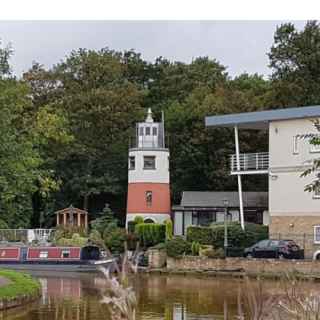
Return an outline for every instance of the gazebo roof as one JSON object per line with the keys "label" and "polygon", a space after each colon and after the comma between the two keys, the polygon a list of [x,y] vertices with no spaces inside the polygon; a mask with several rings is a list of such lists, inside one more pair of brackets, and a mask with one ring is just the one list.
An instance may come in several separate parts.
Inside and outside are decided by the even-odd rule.
{"label": "gazebo roof", "polygon": [[68,207],[60,210],[56,211],[56,214],[66,213],[70,213],[68,212],[73,211],[75,213],[87,214],[89,213],[85,210],[81,210],[83,209],[76,208],[71,205],[71,206]]}

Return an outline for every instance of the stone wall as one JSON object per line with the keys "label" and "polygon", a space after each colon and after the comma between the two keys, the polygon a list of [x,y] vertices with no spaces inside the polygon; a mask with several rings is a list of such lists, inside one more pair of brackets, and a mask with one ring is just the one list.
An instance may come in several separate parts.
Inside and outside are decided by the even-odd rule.
{"label": "stone wall", "polygon": [[148,252],[148,264],[149,268],[155,269],[164,267],[166,265],[167,255],[165,250],[151,249],[149,249]]}
{"label": "stone wall", "polygon": [[315,251],[320,250],[320,244],[314,244],[314,226],[320,225],[320,212],[318,216],[307,216],[302,214],[299,216],[271,216],[271,222],[269,226],[269,232],[270,238],[283,239],[290,239],[295,241],[299,246],[305,250],[305,258],[312,258]]}
{"label": "stone wall", "polygon": [[199,271],[234,271],[232,272],[242,271],[248,274],[256,274],[265,273],[277,275],[286,272],[296,272],[308,275],[320,276],[320,260],[290,260],[268,259],[254,259],[238,258],[216,259],[212,259],[208,258],[187,256],[182,258],[167,258],[167,269],[171,271],[192,271],[190,270]]}

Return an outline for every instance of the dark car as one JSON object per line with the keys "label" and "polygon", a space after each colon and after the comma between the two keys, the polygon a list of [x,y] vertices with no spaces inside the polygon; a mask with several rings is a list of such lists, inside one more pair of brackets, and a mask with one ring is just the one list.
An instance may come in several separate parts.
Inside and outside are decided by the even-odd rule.
{"label": "dark car", "polygon": [[300,249],[300,247],[292,240],[263,240],[250,247],[244,250],[244,256],[250,258],[277,258],[281,259],[285,258],[290,259],[303,259],[304,255],[304,251]]}

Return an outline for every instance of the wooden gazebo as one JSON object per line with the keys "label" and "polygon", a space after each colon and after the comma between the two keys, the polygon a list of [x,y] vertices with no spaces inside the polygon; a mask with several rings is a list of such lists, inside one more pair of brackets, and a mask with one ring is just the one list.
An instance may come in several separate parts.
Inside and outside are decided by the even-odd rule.
{"label": "wooden gazebo", "polygon": [[82,227],[87,228],[88,226],[88,212],[84,210],[78,209],[80,208],[75,208],[71,205],[70,207],[57,211],[56,212],[57,226],[62,226],[69,227],[67,226]]}

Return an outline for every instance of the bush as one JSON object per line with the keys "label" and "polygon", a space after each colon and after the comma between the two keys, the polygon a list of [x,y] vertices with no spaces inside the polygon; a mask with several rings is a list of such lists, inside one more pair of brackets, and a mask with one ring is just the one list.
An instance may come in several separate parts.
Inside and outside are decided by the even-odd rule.
{"label": "bush", "polygon": [[166,243],[158,243],[158,244],[150,248],[160,250],[165,250],[166,248]]}
{"label": "bush", "polygon": [[92,230],[89,236],[89,240],[91,243],[92,244],[97,245],[102,247],[103,245],[103,240],[99,231],[97,230]]}
{"label": "bush", "polygon": [[204,256],[210,258],[224,258],[224,250],[222,248],[216,249],[213,248],[213,247],[209,247],[204,249],[201,251],[201,256]]}
{"label": "bush", "polygon": [[150,223],[141,223],[136,225],[135,229],[135,233],[143,247],[150,247],[165,241],[166,231],[166,227],[164,224]]}
{"label": "bush", "polygon": [[180,257],[180,256],[189,254],[191,251],[191,247],[190,243],[186,241],[183,237],[174,237],[173,239],[166,242],[166,246],[167,254],[169,257]]}
{"label": "bush", "polygon": [[8,225],[4,220],[0,219],[0,229],[8,229]]}
{"label": "bush", "polygon": [[165,221],[166,231],[166,240],[171,240],[173,236],[173,224],[171,219],[169,219]]}
{"label": "bush", "polygon": [[59,238],[59,239],[55,241],[55,244],[59,246],[71,246],[80,247],[85,246],[88,242],[88,238],[84,237],[82,237],[78,234],[76,233],[74,234],[73,234],[71,239],[69,238]]}
{"label": "bush", "polygon": [[191,247],[191,252],[193,256],[198,256],[199,254],[200,249],[200,245],[199,242],[193,241]]}
{"label": "bush", "polygon": [[116,227],[118,228],[114,228],[111,230],[106,229],[103,235],[103,237],[105,244],[109,250],[113,253],[120,253],[124,252],[124,244],[126,240],[126,233],[125,229],[123,229]]}
{"label": "bush", "polygon": [[[261,240],[268,238],[268,227],[266,226],[249,223],[246,223],[245,227],[245,231],[243,231],[240,224],[232,222],[233,223],[228,223],[228,246],[232,248],[237,248],[239,252],[245,248],[248,247]],[[190,242],[198,242],[202,245],[212,245],[216,248],[223,248],[224,242],[224,223],[216,223],[208,227],[204,227],[192,226],[188,227],[187,232],[187,240]]]}

